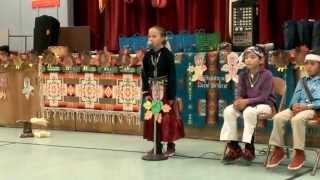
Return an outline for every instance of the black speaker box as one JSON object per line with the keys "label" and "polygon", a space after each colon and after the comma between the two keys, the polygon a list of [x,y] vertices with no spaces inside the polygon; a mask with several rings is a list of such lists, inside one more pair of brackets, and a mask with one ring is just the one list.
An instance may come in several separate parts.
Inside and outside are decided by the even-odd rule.
{"label": "black speaker box", "polygon": [[41,53],[45,50],[50,46],[54,46],[57,45],[59,37],[60,29],[60,23],[56,18],[49,16],[45,15],[41,15],[43,16],[40,16],[35,19],[34,38],[34,51],[40,53]]}

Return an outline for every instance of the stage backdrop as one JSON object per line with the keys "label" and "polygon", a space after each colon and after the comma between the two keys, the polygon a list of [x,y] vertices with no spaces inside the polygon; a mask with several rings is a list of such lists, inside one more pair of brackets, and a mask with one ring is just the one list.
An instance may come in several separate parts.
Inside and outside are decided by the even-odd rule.
{"label": "stage backdrop", "polygon": [[[26,63],[21,68],[17,65],[12,65],[0,71],[0,115],[0,125],[17,126],[16,120],[26,120],[36,116],[43,116],[49,120],[49,128],[83,131],[104,132],[134,134],[141,134],[142,122],[140,107],[141,103],[140,74],[140,68],[106,67],[97,67],[75,66],[71,68],[63,67],[49,67],[41,68],[43,72],[40,76],[36,65]],[[177,99],[182,106],[182,116],[184,121],[187,137],[218,139],[221,126],[223,122],[222,113],[225,107],[233,101],[235,94],[235,85],[233,81],[227,82],[226,73],[222,71],[225,64],[224,53],[214,51],[203,53],[175,53],[178,86],[177,93]],[[288,87],[286,104],[290,101],[296,82],[294,65],[290,65],[281,71],[273,65],[267,66],[275,75],[285,79]],[[267,127],[256,131],[257,141],[267,143],[272,127],[272,121],[268,121]],[[320,134],[320,130],[315,128],[308,128],[307,135],[307,141],[318,145],[318,138]],[[243,122],[239,120],[240,128]]]}

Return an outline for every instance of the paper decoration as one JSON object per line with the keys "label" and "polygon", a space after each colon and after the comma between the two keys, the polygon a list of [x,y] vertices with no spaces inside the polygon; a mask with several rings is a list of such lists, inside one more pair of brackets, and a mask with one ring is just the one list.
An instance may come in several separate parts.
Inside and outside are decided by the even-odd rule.
{"label": "paper decoration", "polygon": [[30,121],[33,125],[34,124],[46,127],[48,123],[48,121],[44,118],[34,118],[36,117],[32,118],[31,117]]}
{"label": "paper decoration", "polygon": [[148,120],[152,119],[153,114],[149,109],[147,112],[146,110],[145,117],[145,118],[143,119]]}
{"label": "paper decoration", "polygon": [[166,103],[162,108],[163,112],[167,113],[171,111],[172,108],[168,105]]}
{"label": "paper decoration", "polygon": [[205,53],[199,53],[195,55],[194,60],[195,65],[189,65],[188,70],[192,75],[192,77],[191,81],[195,82],[196,81],[205,81],[203,74],[207,70],[207,66],[205,64]]}
{"label": "paper decoration", "polygon": [[24,87],[22,91],[22,92],[25,96],[28,101],[30,97],[33,93],[34,89],[34,88],[31,84],[31,79],[29,77],[25,77],[24,80]]}
{"label": "paper decoration", "polygon": [[171,108],[168,104],[164,104],[164,102],[162,101],[164,97],[164,91],[165,85],[164,87],[164,82],[160,80],[160,81],[154,81],[151,87],[152,97],[153,98],[150,102],[149,100],[144,103],[143,106],[145,109],[146,110],[144,118],[146,120],[151,120],[153,116],[155,120],[159,123],[161,123],[162,116],[161,113],[166,113],[170,112]]}
{"label": "paper decoration", "polygon": [[291,55],[287,52],[282,50],[277,50],[272,53],[271,61],[271,65],[272,64],[276,66],[276,70],[280,72],[283,72],[288,69],[289,61],[289,55]]}
{"label": "paper decoration", "polygon": [[0,76],[0,100],[6,100],[7,98],[7,94],[8,80],[7,75],[5,73],[1,73]]}
{"label": "paper decoration", "polygon": [[154,100],[153,102],[152,100],[152,104],[151,111],[155,114],[160,113],[161,110],[163,106],[163,102],[159,100]]}
{"label": "paper decoration", "polygon": [[13,62],[15,66],[16,71],[17,70],[20,70],[23,63],[23,62],[20,56],[16,56],[13,58]]}
{"label": "paper decoration", "polygon": [[156,120],[157,118],[157,122],[161,123],[161,121],[162,117],[161,112],[165,113],[169,113],[171,110],[172,109],[170,105],[166,104],[159,100],[154,100],[150,101],[146,101],[143,105],[146,111],[144,117],[145,120],[151,120],[154,116]]}
{"label": "paper decoration", "polygon": [[51,134],[51,133],[45,130],[35,130],[33,133],[36,138],[46,138],[50,136]]}
{"label": "paper decoration", "polygon": [[143,105],[143,106],[146,110],[150,110],[152,106],[152,105],[151,101],[146,101]]}
{"label": "paper decoration", "polygon": [[309,49],[305,46],[302,46],[295,49],[295,66],[294,68],[299,70],[301,73],[301,75],[302,77],[307,75],[307,74],[304,67],[305,62],[305,58],[308,53],[309,53]]}
{"label": "paper decoration", "polygon": [[227,64],[223,65],[224,66],[220,69],[223,71],[228,72],[225,76],[226,82],[230,82],[231,80],[237,83],[238,83],[238,74],[237,74],[239,69],[243,69],[245,66],[245,65],[240,59],[236,53],[232,52],[227,56]]}
{"label": "paper decoration", "polygon": [[98,0],[99,5],[99,9],[100,13],[104,13],[103,12],[106,8],[107,4],[107,0]]}

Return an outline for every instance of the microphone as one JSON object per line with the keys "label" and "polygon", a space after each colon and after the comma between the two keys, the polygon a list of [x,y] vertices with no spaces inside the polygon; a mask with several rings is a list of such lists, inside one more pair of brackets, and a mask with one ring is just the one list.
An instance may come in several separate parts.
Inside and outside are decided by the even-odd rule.
{"label": "microphone", "polygon": [[258,46],[262,48],[266,51],[270,51],[274,49],[274,43],[270,42],[272,43],[258,44],[255,45]]}

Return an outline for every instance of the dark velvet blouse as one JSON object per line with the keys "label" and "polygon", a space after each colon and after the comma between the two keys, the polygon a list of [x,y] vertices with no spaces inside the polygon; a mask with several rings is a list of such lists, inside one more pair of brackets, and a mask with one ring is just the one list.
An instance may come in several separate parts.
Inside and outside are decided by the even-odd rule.
{"label": "dark velvet blouse", "polygon": [[152,64],[152,59],[155,60],[158,58],[157,69],[157,77],[165,77],[167,82],[166,98],[169,100],[174,100],[176,95],[176,73],[173,53],[168,49],[164,47],[157,51],[156,51],[152,49],[148,51],[145,55],[143,60],[142,81],[142,87],[144,92],[150,92],[150,79],[154,78],[154,73],[155,67],[153,63]]}

